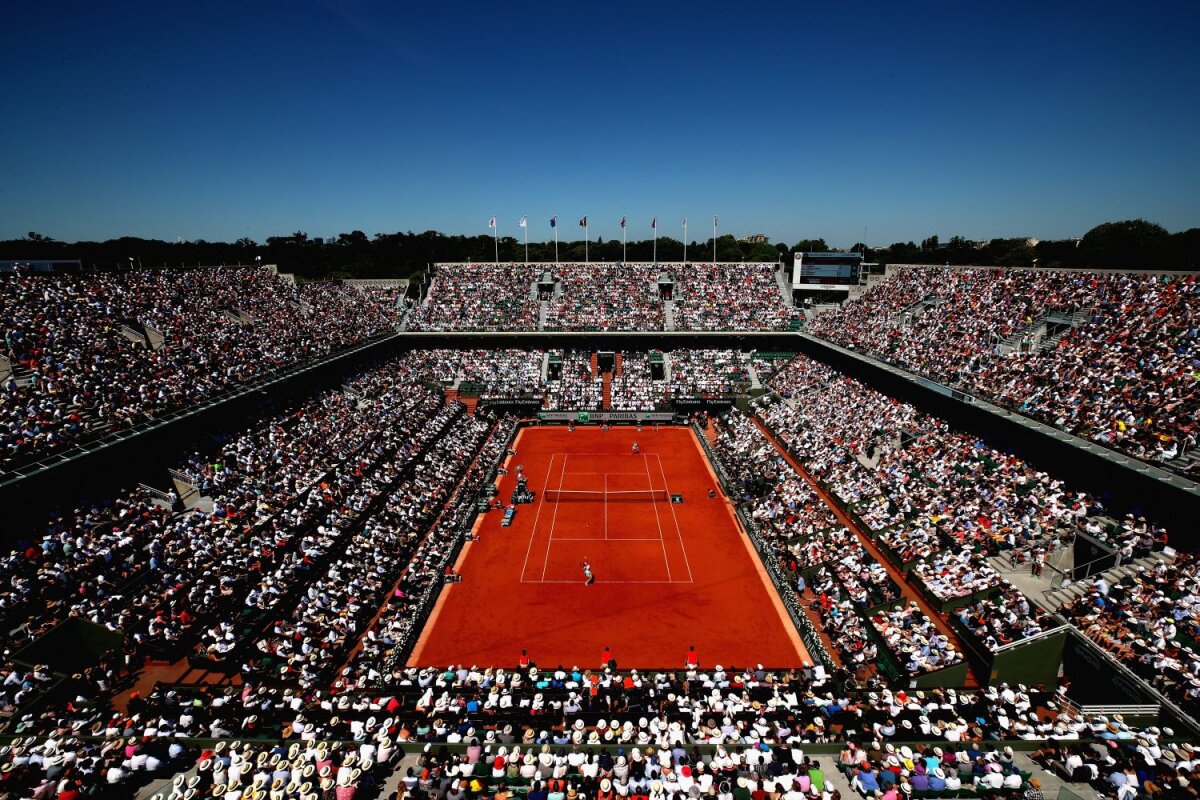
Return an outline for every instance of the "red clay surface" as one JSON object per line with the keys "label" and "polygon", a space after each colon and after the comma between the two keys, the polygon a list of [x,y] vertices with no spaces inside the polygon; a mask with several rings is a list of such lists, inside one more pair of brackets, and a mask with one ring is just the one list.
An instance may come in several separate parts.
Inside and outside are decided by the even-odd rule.
{"label": "red clay surface", "polygon": [[[516,465],[521,464],[538,501],[519,507],[512,527],[501,528],[501,512],[488,512],[475,530],[479,538],[466,544],[457,566],[463,582],[446,586],[411,658],[410,665],[515,665],[523,647],[538,666],[599,667],[606,646],[621,667],[676,668],[683,665],[689,645],[695,645],[701,665],[744,666],[752,661],[778,668],[801,665],[809,658],[748,540],[740,531],[690,428],[645,429],[580,427],[572,432],[557,427],[524,429],[499,490],[506,503],[516,482]],[[644,495],[575,496],[548,502],[541,497],[546,488],[576,491],[641,492],[664,489],[685,496],[682,505]],[[588,560],[597,581],[585,587],[581,563]],[[632,454],[633,440],[640,442],[640,454]],[[710,488],[718,490],[718,499],[708,498]]]}

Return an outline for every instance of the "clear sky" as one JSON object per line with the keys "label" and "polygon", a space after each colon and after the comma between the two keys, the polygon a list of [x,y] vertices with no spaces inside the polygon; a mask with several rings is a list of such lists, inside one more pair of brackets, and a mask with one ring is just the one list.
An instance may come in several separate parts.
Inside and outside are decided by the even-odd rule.
{"label": "clear sky", "polygon": [[558,214],[564,239],[578,235],[577,218],[589,214],[591,236],[619,237],[619,219],[628,214],[631,239],[650,236],[649,219],[659,217],[661,234],[681,237],[680,219],[690,217],[690,238],[707,238],[715,211],[723,233],[765,232],[774,241],[821,236],[833,245],[882,244],[930,235],[1076,237],[1099,222],[1143,216],[1174,231],[1200,225],[1200,3],[1184,2],[731,3],[727,2],[484,3],[306,0],[286,2],[9,2],[0,13],[0,131],[0,239],[35,231],[64,240],[134,236],[220,240],[305,232],[318,237],[351,230],[486,233],[488,216],[498,215],[501,235],[519,235],[517,219],[528,214],[531,240],[550,238],[549,216]]}

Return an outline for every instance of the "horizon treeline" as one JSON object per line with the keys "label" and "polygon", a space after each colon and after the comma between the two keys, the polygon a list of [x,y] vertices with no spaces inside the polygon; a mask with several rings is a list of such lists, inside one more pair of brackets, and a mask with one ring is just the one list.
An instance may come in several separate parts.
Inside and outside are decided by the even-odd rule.
{"label": "horizon treeline", "polygon": [[[423,271],[430,262],[493,262],[496,244],[492,236],[451,236],[435,231],[368,234],[356,230],[329,240],[311,238],[304,232],[268,237],[264,244],[245,238],[233,242],[187,241],[170,242],[126,236],[102,242],[62,242],[35,231],[20,239],[0,241],[0,260],[80,260],[86,269],[108,269],[138,265],[146,267],[263,263],[277,264],[280,270],[311,280],[354,278],[404,278]],[[793,251],[863,250],[867,261],[882,263],[927,263],[992,266],[1034,266],[1064,268],[1200,269],[1200,227],[1173,234],[1143,219],[1100,224],[1078,240],[1041,241],[1032,245],[1027,239],[993,239],[982,243],[956,236],[944,241],[935,234],[918,242],[898,242],[876,249],[857,242],[846,248],[831,247],[821,238],[774,244],[743,242],[728,234],[716,239],[717,261],[791,262]],[[622,241],[599,238],[587,242],[588,259],[594,262],[621,262]],[[499,238],[499,259],[503,262],[525,261],[525,244],[514,237]],[[657,261],[682,261],[683,242],[661,235],[657,241]],[[627,243],[626,256],[629,262],[650,262],[656,253],[653,239]],[[557,254],[559,262],[583,262],[584,240],[560,241]],[[556,245],[552,242],[529,242],[528,257],[531,262],[554,262]],[[688,243],[689,262],[706,262],[712,259],[712,238]]]}

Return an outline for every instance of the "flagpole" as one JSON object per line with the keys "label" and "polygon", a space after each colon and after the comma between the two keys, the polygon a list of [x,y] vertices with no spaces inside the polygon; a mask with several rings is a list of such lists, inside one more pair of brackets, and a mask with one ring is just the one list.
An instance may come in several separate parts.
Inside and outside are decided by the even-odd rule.
{"label": "flagpole", "polygon": [[528,227],[526,224],[525,229],[524,239],[525,241],[525,263],[528,264]]}
{"label": "flagpole", "polygon": [[687,245],[687,219],[685,216],[683,223],[684,240],[683,243],[683,262],[686,266],[687,261],[686,257]]}
{"label": "flagpole", "polygon": [[653,257],[653,261],[656,266],[657,264],[657,230],[656,223],[653,227],[654,232]]}
{"label": "flagpole", "polygon": [[556,215],[552,220],[552,227],[554,231],[555,243],[555,264],[557,265],[559,262],[558,233],[557,234]]}
{"label": "flagpole", "polygon": [[714,213],[713,220],[713,263],[716,264],[717,260],[717,217]]}
{"label": "flagpole", "polygon": [[622,264],[627,263],[626,250],[626,230],[625,219],[623,218],[621,227],[622,229],[622,240],[623,251]]}
{"label": "flagpole", "polygon": [[498,218],[496,224],[494,227],[495,254],[495,262],[498,266]]}
{"label": "flagpole", "polygon": [[588,219],[586,215],[584,219],[585,223],[584,225],[585,231],[585,264],[589,264],[588,247],[588,224],[587,226]]}

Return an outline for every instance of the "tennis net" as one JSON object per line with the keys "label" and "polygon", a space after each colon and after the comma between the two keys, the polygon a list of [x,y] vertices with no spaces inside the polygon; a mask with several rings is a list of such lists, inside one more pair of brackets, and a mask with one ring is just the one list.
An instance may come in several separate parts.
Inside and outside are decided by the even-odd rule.
{"label": "tennis net", "polygon": [[669,492],[665,489],[637,490],[579,490],[545,489],[542,495],[547,502],[561,502],[580,501],[603,502],[653,501],[670,501]]}

